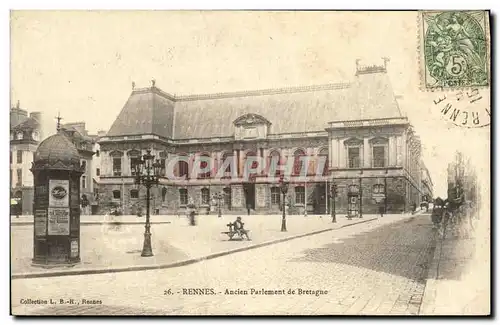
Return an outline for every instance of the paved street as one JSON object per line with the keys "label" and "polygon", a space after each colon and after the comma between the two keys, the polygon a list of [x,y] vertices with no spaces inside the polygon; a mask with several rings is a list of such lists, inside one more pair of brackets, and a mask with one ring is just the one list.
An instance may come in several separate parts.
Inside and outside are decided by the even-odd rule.
{"label": "paved street", "polygon": [[[310,314],[314,315],[337,314],[397,314],[414,315],[418,313],[424,291],[427,268],[432,258],[435,246],[435,233],[431,228],[429,215],[408,216],[400,215],[386,217],[374,221],[209,260],[186,266],[163,270],[12,280],[12,310],[14,314],[72,314],[89,315],[162,314],[172,315],[231,314]],[[74,304],[35,305],[22,303],[25,299],[55,301],[73,299]],[[82,299],[99,300],[102,304],[82,304]],[[213,293],[206,291],[202,294],[188,289],[213,289]],[[273,295],[261,290],[276,290]]]}
{"label": "paved street", "polygon": [[[69,270],[82,270],[137,266],[149,266],[172,263],[193,258],[199,258],[212,254],[294,236],[343,226],[375,218],[375,215],[365,215],[363,219],[355,218],[349,221],[344,217],[338,216],[338,223],[332,224],[330,217],[310,216],[306,217],[297,215],[287,217],[288,232],[281,232],[281,216],[275,215],[260,215],[244,216],[245,228],[250,229],[250,235],[253,241],[228,241],[228,237],[220,232],[227,231],[226,224],[235,220],[235,216],[226,215],[220,218],[214,215],[204,215],[198,217],[198,224],[194,227],[188,225],[187,217],[169,216],[153,216],[152,220],[157,221],[161,220],[171,222],[167,224],[153,224],[151,228],[154,257],[144,258],[140,256],[143,243],[144,224],[133,224],[117,225],[106,223],[99,225],[85,225],[81,227],[81,251],[80,255],[82,262]],[[49,269],[42,269],[31,266],[33,238],[33,225],[13,225],[11,229],[12,257],[12,263],[11,267],[13,274],[41,272],[53,272]],[[131,219],[127,216],[111,217],[111,220],[118,221]]]}

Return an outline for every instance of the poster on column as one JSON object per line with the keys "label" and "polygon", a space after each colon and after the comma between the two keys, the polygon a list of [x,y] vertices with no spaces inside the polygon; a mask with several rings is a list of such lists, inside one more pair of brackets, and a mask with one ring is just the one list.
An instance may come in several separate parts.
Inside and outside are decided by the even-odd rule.
{"label": "poster on column", "polygon": [[49,182],[49,207],[69,207],[69,180],[55,180],[51,179]]}
{"label": "poster on column", "polygon": [[48,219],[48,235],[69,235],[70,223],[69,212],[69,208],[49,208],[48,211],[49,216]]}

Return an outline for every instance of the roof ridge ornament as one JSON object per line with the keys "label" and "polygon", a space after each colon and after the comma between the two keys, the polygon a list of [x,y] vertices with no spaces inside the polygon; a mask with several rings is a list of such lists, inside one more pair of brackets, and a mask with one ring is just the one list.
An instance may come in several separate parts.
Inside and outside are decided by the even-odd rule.
{"label": "roof ridge ornament", "polygon": [[61,127],[61,123],[60,123],[63,118],[60,116],[60,112],[58,112],[58,116],[54,118],[58,119],[57,120],[56,128],[58,132],[60,131]]}
{"label": "roof ridge ornament", "polygon": [[390,62],[390,59],[387,57],[382,57],[383,63],[382,65],[373,64],[371,65],[362,65],[358,63],[362,60],[357,58],[356,63],[356,76],[360,74],[382,73],[387,73],[387,62]]}

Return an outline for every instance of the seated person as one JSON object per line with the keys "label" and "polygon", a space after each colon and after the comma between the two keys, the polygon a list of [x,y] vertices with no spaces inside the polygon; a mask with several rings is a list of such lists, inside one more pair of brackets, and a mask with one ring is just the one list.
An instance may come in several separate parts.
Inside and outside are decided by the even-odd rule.
{"label": "seated person", "polygon": [[239,215],[234,223],[233,222],[234,229],[240,236],[245,235],[248,241],[250,239],[248,235],[247,230],[244,229],[244,222],[243,224],[242,219]]}

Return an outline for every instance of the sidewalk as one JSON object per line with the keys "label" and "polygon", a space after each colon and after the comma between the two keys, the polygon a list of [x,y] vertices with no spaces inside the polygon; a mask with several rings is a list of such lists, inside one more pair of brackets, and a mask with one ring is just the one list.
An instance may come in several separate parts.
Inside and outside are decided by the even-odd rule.
{"label": "sidewalk", "polygon": [[490,276],[489,241],[486,237],[470,232],[465,227],[460,229],[449,227],[444,234],[438,234],[438,238],[434,258],[430,267],[422,304],[419,315],[488,315],[490,311]]}
{"label": "sidewalk", "polygon": [[[137,217],[136,215],[122,215],[118,216],[110,215],[82,215],[80,218],[80,224],[85,226],[90,225],[113,224],[127,225],[130,224],[145,224],[145,216],[141,217]],[[11,226],[25,226],[33,224],[33,215],[23,215],[18,217],[15,216],[11,216]],[[151,224],[163,224],[170,223],[169,216],[151,215]]]}
{"label": "sidewalk", "polygon": [[[81,227],[81,264],[70,268],[44,269],[31,266],[33,238],[32,226],[11,227],[12,249],[12,278],[25,278],[113,272],[166,268],[184,265],[241,251],[268,245],[361,223],[376,220],[379,215],[366,215],[362,218],[349,220],[343,216],[337,216],[337,223],[332,223],[330,216],[287,216],[287,232],[281,232],[281,215],[258,215],[242,217],[246,228],[250,230],[251,241],[228,241],[228,237],[220,232],[227,230],[226,224],[234,220],[236,216],[225,216],[221,218],[211,215],[198,216],[198,226],[189,226],[187,217],[169,216],[160,216],[171,224],[152,225],[152,242],[154,257],[140,257],[143,241],[144,226],[140,225],[116,225],[102,224],[98,226]],[[393,215],[398,219],[407,215]],[[390,218],[394,216],[388,215],[383,218]]]}

